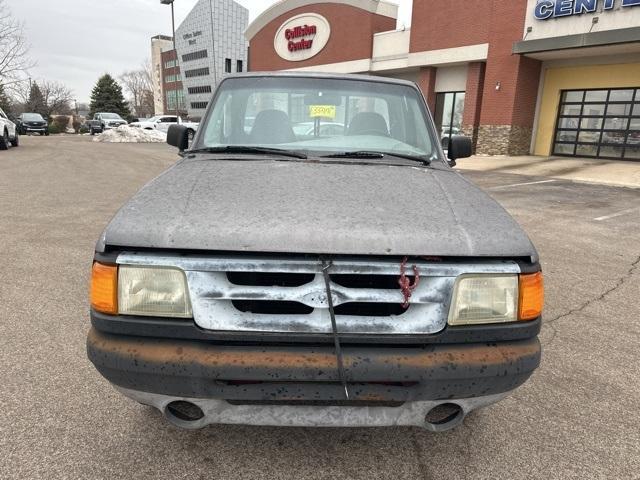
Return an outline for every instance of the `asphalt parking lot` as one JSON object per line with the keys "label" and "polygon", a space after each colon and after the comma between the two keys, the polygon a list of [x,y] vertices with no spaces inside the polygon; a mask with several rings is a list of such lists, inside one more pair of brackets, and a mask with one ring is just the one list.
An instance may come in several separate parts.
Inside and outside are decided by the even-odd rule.
{"label": "asphalt parking lot", "polygon": [[530,381],[503,402],[470,416],[462,427],[441,435],[410,428],[368,429],[296,429],[217,426],[194,432],[178,431],[153,410],[133,403],[115,392],[92,367],[85,354],[85,337],[89,328],[87,286],[94,244],[108,220],[127,198],[176,159],[175,151],[165,145],[95,144],[86,137],[52,137],[23,137],[21,147],[0,153],[0,401],[0,479],[55,478],[386,479],[625,479],[640,477],[640,190],[495,172],[464,172],[508,209],[526,229],[541,253],[547,288],[547,304],[542,334],[543,364]]}

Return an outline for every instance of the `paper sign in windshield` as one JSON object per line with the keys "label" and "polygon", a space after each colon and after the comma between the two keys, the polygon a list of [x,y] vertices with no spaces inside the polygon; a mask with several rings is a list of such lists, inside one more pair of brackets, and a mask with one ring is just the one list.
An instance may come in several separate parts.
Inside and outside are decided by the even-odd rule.
{"label": "paper sign in windshield", "polygon": [[337,114],[336,111],[336,106],[332,105],[312,105],[309,107],[310,111],[310,117],[313,118],[320,118],[318,117],[324,118],[335,119]]}

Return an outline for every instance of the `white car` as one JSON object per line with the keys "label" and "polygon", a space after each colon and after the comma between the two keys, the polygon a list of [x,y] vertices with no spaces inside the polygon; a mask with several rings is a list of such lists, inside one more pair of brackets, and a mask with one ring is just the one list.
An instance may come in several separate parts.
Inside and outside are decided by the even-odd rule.
{"label": "white car", "polygon": [[192,140],[197,131],[199,124],[193,122],[183,121],[181,117],[179,117],[168,115],[160,115],[148,119],[130,123],[130,126],[150,130],[158,130],[166,133],[171,125],[180,124],[188,128],[189,136]]}
{"label": "white car", "polygon": [[10,145],[15,147],[19,147],[19,137],[18,132],[14,123],[10,120],[2,109],[0,109],[0,150],[7,150]]}

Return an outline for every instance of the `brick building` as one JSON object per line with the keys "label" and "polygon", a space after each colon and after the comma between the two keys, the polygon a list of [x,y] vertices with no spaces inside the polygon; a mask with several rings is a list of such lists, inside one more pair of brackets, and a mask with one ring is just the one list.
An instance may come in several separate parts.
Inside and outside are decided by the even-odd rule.
{"label": "brick building", "polygon": [[396,30],[398,8],[395,4],[380,0],[282,0],[263,12],[249,27],[245,34],[250,44],[249,65],[252,71],[301,70],[372,74],[414,80],[423,90],[445,144],[450,135],[465,134],[472,137],[478,153],[515,155],[528,153],[590,156],[608,158],[640,159],[640,0],[413,0],[412,29]]}

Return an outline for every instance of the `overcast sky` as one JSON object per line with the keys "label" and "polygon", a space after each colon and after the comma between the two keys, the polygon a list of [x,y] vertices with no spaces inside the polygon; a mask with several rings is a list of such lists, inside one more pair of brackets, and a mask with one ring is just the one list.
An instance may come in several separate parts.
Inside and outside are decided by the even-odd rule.
{"label": "overcast sky", "polygon": [[[146,59],[150,57],[150,38],[157,34],[171,34],[170,8],[160,4],[159,0],[8,0],[8,5],[15,17],[24,21],[33,59],[38,63],[30,73],[35,80],[44,79],[63,82],[72,89],[79,102],[87,102],[93,85],[101,74],[108,72],[117,77],[124,71],[137,68]],[[277,0],[236,0],[250,10],[250,21]],[[177,25],[184,19],[197,0],[175,0]],[[395,0],[400,6],[400,26],[410,24],[412,0]]]}

